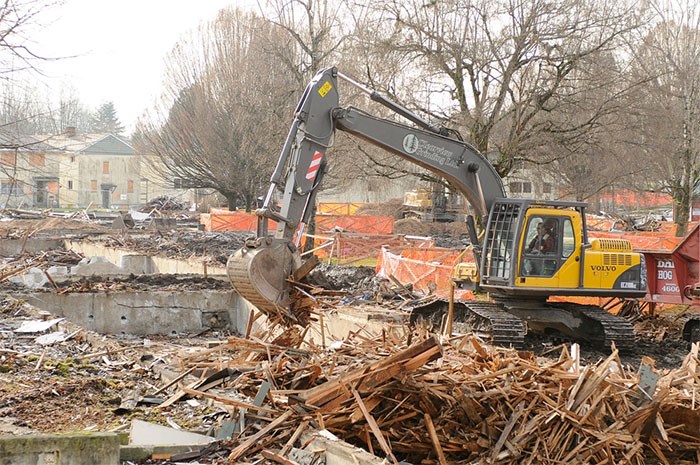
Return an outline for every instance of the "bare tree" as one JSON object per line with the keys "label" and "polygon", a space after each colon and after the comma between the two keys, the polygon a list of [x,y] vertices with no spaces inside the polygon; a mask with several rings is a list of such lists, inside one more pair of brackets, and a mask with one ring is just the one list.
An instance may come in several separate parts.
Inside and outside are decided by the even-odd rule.
{"label": "bare tree", "polygon": [[168,88],[162,106],[138,124],[135,140],[148,152],[154,153],[160,161],[153,166],[168,178],[180,178],[187,187],[212,188],[220,192],[227,200],[230,208],[235,209],[238,201],[243,201],[247,210],[253,208],[256,197],[262,193],[287,129],[287,124],[280,124],[280,116],[287,116],[295,102],[290,99],[298,85],[283,72],[271,72],[269,64],[274,61],[269,51],[279,48],[285,39],[278,29],[255,14],[229,9],[220,12],[216,20],[200,28],[192,37],[182,40],[170,54],[167,78]]}
{"label": "bare tree", "polygon": [[334,64],[333,60],[338,58],[346,33],[343,17],[347,14],[346,1],[328,0],[267,0],[262,10],[266,19],[286,33],[287,40],[275,51],[276,63],[296,78],[300,90],[303,90],[307,83],[322,67]]}
{"label": "bare tree", "polygon": [[[398,96],[435,119],[465,130],[468,138],[482,152],[496,154],[496,168],[504,176],[520,161],[552,161],[550,152],[543,150],[542,134],[555,133],[585,140],[585,135],[601,116],[609,114],[605,105],[588,116],[588,123],[563,119],[550,120],[547,116],[559,106],[577,99],[586,85],[585,74],[578,72],[599,56],[617,49],[626,35],[636,27],[631,7],[623,3],[598,0],[568,0],[557,2],[538,0],[515,2],[504,0],[453,0],[427,3],[421,0],[383,0],[376,3],[375,23],[367,25],[381,35],[376,52],[385,57],[401,56],[403,74],[416,84],[404,91],[397,90]],[[592,85],[601,86],[605,82],[597,81]]]}
{"label": "bare tree", "polygon": [[700,6],[696,2],[683,0],[651,1],[657,20],[642,38],[640,46],[635,48],[636,72],[647,77],[646,85],[638,90],[633,116],[643,142],[639,147],[638,158],[641,164],[646,167],[644,179],[647,186],[670,194],[674,200],[678,235],[685,235],[689,221],[691,201],[694,192],[700,184],[700,60]]}
{"label": "bare tree", "polygon": [[41,16],[46,10],[58,7],[64,3],[62,0],[3,0],[0,4],[0,74],[9,79],[20,71],[29,70],[41,73],[39,66],[41,62],[56,58],[43,56],[37,53],[35,45],[31,43],[30,39],[33,28],[41,25]]}
{"label": "bare tree", "polygon": [[2,0],[0,4],[0,75],[2,79],[0,110],[0,124],[7,131],[23,134],[29,134],[47,131],[58,108],[63,108],[64,102],[46,104],[53,101],[53,94],[42,101],[41,93],[32,82],[36,82],[42,75],[41,65],[47,61],[61,59],[57,57],[44,56],[37,51],[38,46],[30,40],[35,28],[42,27],[47,12],[59,8],[64,2],[60,0]]}
{"label": "bare tree", "polygon": [[12,81],[5,81],[0,88],[0,126],[3,131],[16,135],[59,134],[65,132],[66,128],[70,126],[75,127],[82,132],[88,130],[91,122],[91,113],[80,101],[73,91],[61,88],[57,97],[55,90],[48,94],[43,94],[41,90],[25,85],[20,85]]}

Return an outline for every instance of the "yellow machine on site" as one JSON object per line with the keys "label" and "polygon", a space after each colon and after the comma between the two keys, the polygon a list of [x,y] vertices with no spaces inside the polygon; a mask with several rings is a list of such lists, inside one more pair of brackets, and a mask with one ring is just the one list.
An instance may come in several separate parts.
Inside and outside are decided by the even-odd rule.
{"label": "yellow machine on site", "polygon": [[[241,295],[266,314],[289,313],[290,299],[288,279],[303,265],[298,249],[301,226],[307,222],[325,171],[325,156],[337,129],[365,140],[441,176],[465,197],[473,213],[467,217],[475,265],[461,270],[460,286],[488,291],[491,300],[487,302],[461,302],[456,317],[469,328],[489,335],[495,343],[519,345],[527,330],[548,333],[558,333],[604,345],[615,342],[618,347],[632,346],[634,339],[632,326],[624,319],[611,314],[597,306],[549,301],[550,296],[642,297],[646,292],[646,268],[643,255],[632,251],[628,241],[602,239],[588,240],[585,219],[585,203],[577,202],[507,199],[501,178],[489,161],[454,130],[431,124],[405,108],[341,74],[334,68],[327,68],[318,73],[308,85],[297,107],[292,125],[271,180],[271,184],[262,207],[256,212],[259,218],[257,237],[249,239],[243,248],[230,257],[227,267],[232,284]],[[370,97],[414,124],[409,125],[373,116],[356,108],[339,106],[338,77],[367,93]],[[547,229],[549,249],[530,246],[538,225]],[[278,187],[284,192],[278,211],[272,199]],[[278,220],[277,231],[268,235],[268,218]],[[416,315],[432,310],[416,308]]]}
{"label": "yellow machine on site", "polygon": [[459,203],[459,198],[449,193],[443,185],[436,182],[433,182],[430,188],[422,187],[406,192],[403,201],[403,207],[407,209],[403,211],[403,218],[416,218],[425,222],[447,222],[464,221],[466,216],[464,213],[464,206]]}

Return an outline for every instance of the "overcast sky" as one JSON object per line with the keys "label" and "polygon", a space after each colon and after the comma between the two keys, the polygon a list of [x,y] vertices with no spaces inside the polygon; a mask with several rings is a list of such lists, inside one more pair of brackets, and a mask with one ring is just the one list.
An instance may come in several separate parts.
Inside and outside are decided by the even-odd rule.
{"label": "overcast sky", "polygon": [[46,56],[78,56],[53,63],[45,63],[40,66],[48,76],[49,89],[56,92],[63,86],[75,89],[75,93],[82,103],[94,109],[104,102],[110,101],[114,103],[120,121],[131,131],[137,118],[160,95],[164,66],[164,58],[181,36],[190,30],[196,29],[201,22],[213,19],[221,8],[236,5],[246,8],[255,8],[256,0],[65,0],[65,6],[58,7],[42,18],[43,29],[32,37],[39,52]]}

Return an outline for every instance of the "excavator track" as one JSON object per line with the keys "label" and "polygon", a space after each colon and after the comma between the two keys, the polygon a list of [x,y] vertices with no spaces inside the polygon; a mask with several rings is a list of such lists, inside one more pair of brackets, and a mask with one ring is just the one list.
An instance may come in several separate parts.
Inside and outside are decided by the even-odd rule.
{"label": "excavator track", "polygon": [[591,344],[598,348],[608,350],[614,342],[616,348],[622,351],[627,351],[633,348],[635,343],[634,327],[626,319],[610,313],[601,307],[567,302],[559,302],[521,301],[513,299],[506,299],[499,301],[506,311],[528,322],[528,326],[532,332],[541,333],[554,336],[558,334],[569,339]]}
{"label": "excavator track", "polygon": [[464,314],[461,319],[455,316],[456,320],[461,320],[456,324],[463,324],[462,321],[467,322],[473,326],[475,324],[489,331],[488,339],[494,344],[504,346],[522,347],[527,330],[526,324],[520,319],[507,312],[498,303],[476,302],[464,303]]}
{"label": "excavator track", "polygon": [[613,342],[617,349],[623,351],[627,351],[632,350],[635,344],[635,338],[634,329],[631,323],[625,319],[616,315],[610,313],[601,307],[590,305],[583,305],[571,303],[557,304],[571,313],[580,312],[587,320],[587,325],[598,323],[603,332],[591,336],[590,341],[598,345],[602,344],[605,348],[609,348]]}
{"label": "excavator track", "polygon": [[[632,349],[636,341],[632,324],[623,318],[612,314],[597,306],[562,302],[522,301],[505,299],[494,302],[455,302],[453,329],[460,333],[472,332],[492,343],[503,346],[523,347],[527,331],[558,337],[563,336],[569,339],[589,343],[598,348],[608,350],[614,342],[617,349],[624,352]],[[438,300],[414,308],[411,317],[411,324],[421,319],[430,322],[435,326],[439,326],[447,313],[448,303]]]}
{"label": "excavator track", "polygon": [[[457,332],[464,333],[473,332],[491,343],[503,346],[522,347],[527,330],[524,322],[506,311],[497,303],[469,301],[471,302],[455,302],[454,328]],[[411,314],[411,323],[414,324],[421,320],[428,322],[436,326],[440,325],[448,311],[448,302],[441,300],[436,300],[429,303],[414,307]]]}

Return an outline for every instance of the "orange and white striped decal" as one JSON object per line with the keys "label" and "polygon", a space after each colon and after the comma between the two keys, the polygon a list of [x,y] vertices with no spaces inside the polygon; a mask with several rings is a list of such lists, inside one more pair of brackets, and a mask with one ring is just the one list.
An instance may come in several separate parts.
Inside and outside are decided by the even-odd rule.
{"label": "orange and white striped decal", "polygon": [[316,177],[319,170],[323,155],[321,152],[316,151],[314,154],[309,167],[306,174],[305,178],[310,181],[313,181]]}

